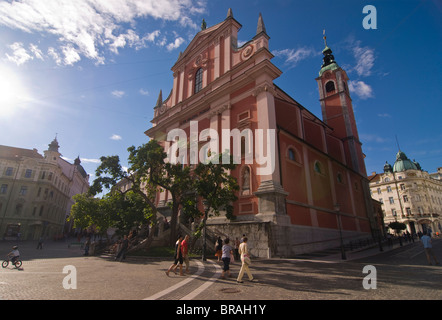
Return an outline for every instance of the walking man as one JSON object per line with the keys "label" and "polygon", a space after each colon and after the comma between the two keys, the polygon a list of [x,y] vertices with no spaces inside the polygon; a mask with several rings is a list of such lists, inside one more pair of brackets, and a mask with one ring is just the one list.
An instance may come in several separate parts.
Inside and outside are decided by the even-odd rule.
{"label": "walking man", "polygon": [[175,245],[175,249],[174,262],[165,273],[166,273],[167,276],[169,276],[169,272],[172,271],[176,272],[176,267],[179,266],[180,270],[180,276],[184,276],[182,268],[183,266],[183,258],[181,250],[181,243],[183,239],[181,235],[179,235],[178,239]]}
{"label": "walking man", "polygon": [[186,267],[185,269],[185,273],[189,273],[189,251],[188,246],[189,236],[187,235],[185,235],[184,239],[181,243],[181,250],[184,262]]}
{"label": "walking man", "polygon": [[116,257],[115,256],[115,260],[119,260],[121,262],[126,256],[126,252],[129,246],[129,241],[127,235],[124,235],[123,241],[122,242],[121,247]]}
{"label": "walking man", "polygon": [[237,282],[239,283],[243,283],[242,279],[245,272],[246,273],[247,273],[249,280],[250,281],[254,281],[254,278],[250,271],[249,266],[251,262],[248,250],[247,241],[248,241],[247,237],[243,237],[243,242],[240,244],[239,249],[239,253],[241,257],[241,261],[242,263],[240,271],[238,275]]}
{"label": "walking man", "polygon": [[432,243],[430,235],[429,237],[426,230],[421,238],[427,258],[429,265],[432,265],[431,258],[432,257],[435,261],[436,265],[439,265],[439,263],[432,249]]}

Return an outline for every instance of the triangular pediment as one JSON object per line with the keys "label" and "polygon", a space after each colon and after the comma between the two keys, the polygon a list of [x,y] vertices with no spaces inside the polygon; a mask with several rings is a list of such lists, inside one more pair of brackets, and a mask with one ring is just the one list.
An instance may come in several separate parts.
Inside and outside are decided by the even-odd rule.
{"label": "triangular pediment", "polygon": [[207,47],[211,44],[206,41],[210,38],[211,41],[215,40],[214,34],[223,32],[223,30],[230,30],[227,28],[233,24],[237,25],[238,30],[242,25],[233,18],[227,18],[227,19],[213,26],[206,29],[202,30],[196,34],[183,53],[181,53],[177,61],[172,69],[173,70],[175,66],[179,64],[181,60],[182,60],[190,54],[192,54],[194,51],[201,50],[200,45],[205,42]]}

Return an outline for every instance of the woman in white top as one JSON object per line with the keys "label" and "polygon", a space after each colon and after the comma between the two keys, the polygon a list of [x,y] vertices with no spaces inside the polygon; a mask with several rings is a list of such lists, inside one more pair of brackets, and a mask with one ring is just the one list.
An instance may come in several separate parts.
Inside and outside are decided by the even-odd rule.
{"label": "woman in white top", "polygon": [[242,264],[237,280],[238,283],[243,283],[242,278],[244,274],[244,272],[246,272],[250,281],[254,280],[253,276],[250,271],[249,268],[250,259],[248,249],[247,242],[248,238],[244,237],[242,242],[239,247],[239,252],[241,259]]}

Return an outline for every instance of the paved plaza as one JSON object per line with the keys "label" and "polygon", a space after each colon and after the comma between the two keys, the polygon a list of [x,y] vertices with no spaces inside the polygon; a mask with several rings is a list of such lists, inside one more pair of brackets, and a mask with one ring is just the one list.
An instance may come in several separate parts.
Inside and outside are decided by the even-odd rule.
{"label": "paved plaza", "polygon": [[[171,273],[168,277],[165,272],[172,262],[172,258],[128,257],[124,262],[115,262],[111,256],[83,256],[84,251],[78,247],[68,248],[67,242],[56,242],[48,241],[42,250],[36,250],[37,243],[29,242],[18,243],[24,265],[18,270],[10,265],[0,270],[0,298],[8,300],[182,300],[211,300],[222,301],[261,300],[442,300],[442,267],[438,265],[428,265],[421,243],[406,243],[402,246],[385,247],[383,252],[375,248],[347,254],[347,260],[341,260],[340,254],[299,259],[253,259],[251,270],[257,282],[249,282],[245,274],[242,285],[235,282],[241,265],[235,261],[231,266],[232,278],[220,279],[222,263],[211,259],[204,262],[198,259],[191,260],[190,274],[182,276]],[[435,239],[433,243],[436,256],[442,261],[442,239]],[[14,243],[3,240],[0,244],[0,251],[4,256]]]}

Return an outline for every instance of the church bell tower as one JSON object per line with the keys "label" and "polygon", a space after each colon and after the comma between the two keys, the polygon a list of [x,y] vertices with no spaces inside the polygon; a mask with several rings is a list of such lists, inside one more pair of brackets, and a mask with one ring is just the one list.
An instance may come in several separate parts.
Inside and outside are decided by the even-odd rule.
{"label": "church bell tower", "polygon": [[323,121],[333,129],[333,135],[337,137],[343,141],[346,164],[354,170],[365,176],[366,172],[364,157],[359,139],[355,118],[352,105],[352,101],[348,87],[348,77],[345,71],[336,62],[331,50],[327,45],[325,34],[324,39],[325,47],[323,51],[323,63],[319,72],[319,76],[316,80],[318,85]]}

